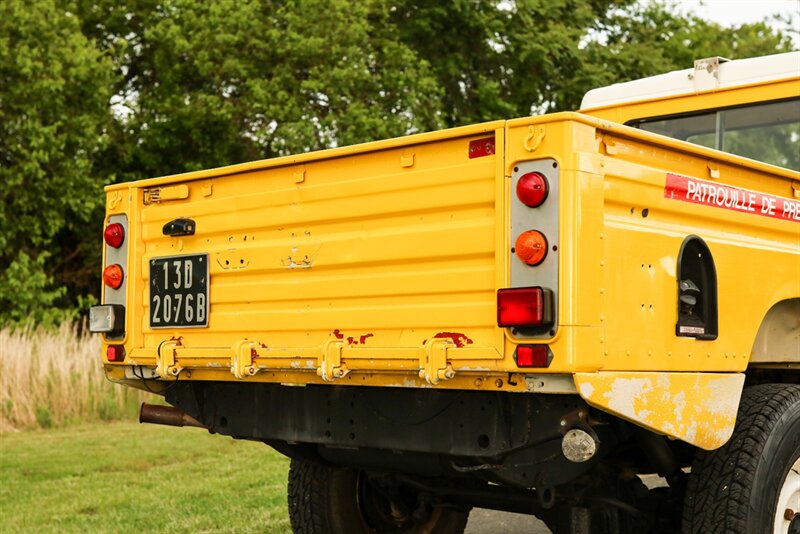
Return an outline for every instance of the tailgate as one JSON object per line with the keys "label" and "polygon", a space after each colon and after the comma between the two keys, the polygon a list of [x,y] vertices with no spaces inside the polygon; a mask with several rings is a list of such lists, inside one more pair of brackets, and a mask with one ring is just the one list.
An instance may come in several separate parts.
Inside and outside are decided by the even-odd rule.
{"label": "tailgate", "polygon": [[[156,362],[160,375],[216,370],[216,379],[234,379],[282,370],[304,371],[309,380],[342,378],[354,371],[415,372],[432,384],[462,369],[493,370],[502,355],[503,333],[496,326],[495,292],[505,267],[502,251],[503,187],[501,158],[503,123],[499,122],[163,179],[138,183],[139,204],[131,228],[141,238],[132,254],[138,310],[130,327],[131,359],[140,363]],[[186,299],[179,289],[169,294],[176,275],[201,272],[205,260],[208,268],[207,308],[196,308],[203,297]],[[193,235],[164,235],[164,226],[177,219],[189,219]],[[169,299],[168,318],[160,299]],[[192,318],[179,325],[173,316]],[[487,141],[494,141],[496,148],[487,150]],[[173,278],[165,274],[175,264]]]}

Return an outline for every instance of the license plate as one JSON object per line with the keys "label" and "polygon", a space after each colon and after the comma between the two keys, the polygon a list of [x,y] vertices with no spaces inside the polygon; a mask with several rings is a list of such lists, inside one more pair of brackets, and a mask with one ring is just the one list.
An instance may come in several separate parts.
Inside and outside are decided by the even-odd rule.
{"label": "license plate", "polygon": [[209,306],[208,297],[209,274],[208,253],[157,258],[150,259],[150,328],[193,327],[207,327]]}

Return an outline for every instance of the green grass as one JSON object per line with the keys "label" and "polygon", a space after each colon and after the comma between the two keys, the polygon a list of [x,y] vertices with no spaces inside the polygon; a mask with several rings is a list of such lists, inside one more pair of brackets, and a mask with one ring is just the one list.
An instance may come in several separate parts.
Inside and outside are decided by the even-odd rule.
{"label": "green grass", "polygon": [[233,532],[286,532],[290,530],[286,508],[286,480],[289,461],[263,444],[210,435],[203,429],[167,427],[124,422],[89,424],[63,429],[0,433],[0,532],[112,532],[116,533]]}

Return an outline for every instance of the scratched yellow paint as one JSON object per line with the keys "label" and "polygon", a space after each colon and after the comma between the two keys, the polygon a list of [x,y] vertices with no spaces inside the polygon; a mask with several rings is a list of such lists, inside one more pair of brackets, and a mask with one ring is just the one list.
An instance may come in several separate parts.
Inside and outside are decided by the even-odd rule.
{"label": "scratched yellow paint", "polygon": [[656,431],[708,450],[713,450],[723,445],[732,434],[745,377],[741,374],[701,373],[600,372],[598,373],[575,373],[575,381],[578,392],[591,405],[652,430]]}

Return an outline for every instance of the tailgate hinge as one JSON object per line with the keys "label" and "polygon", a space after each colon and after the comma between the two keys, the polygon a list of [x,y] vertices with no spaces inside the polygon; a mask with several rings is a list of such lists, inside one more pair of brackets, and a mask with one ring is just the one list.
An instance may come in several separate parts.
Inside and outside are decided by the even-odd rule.
{"label": "tailgate hinge", "polygon": [[336,378],[341,378],[348,374],[349,370],[341,360],[342,351],[343,347],[343,343],[338,340],[332,339],[325,342],[323,346],[317,371],[317,375],[326,381],[332,381]]}
{"label": "tailgate hinge", "polygon": [[233,352],[231,356],[230,369],[231,373],[238,379],[242,379],[257,374],[258,368],[254,363],[254,359],[257,355],[256,346],[256,342],[247,339],[237,342],[233,347]]}
{"label": "tailgate hinge", "polygon": [[425,342],[423,348],[424,352],[420,359],[420,369],[419,374],[420,378],[424,378],[429,384],[434,385],[441,380],[450,379],[456,374],[451,365],[447,363],[447,349],[457,347],[450,339],[433,338]]}
{"label": "tailgate hinge", "polygon": [[173,339],[161,343],[158,349],[156,361],[156,372],[161,379],[177,379],[183,368],[176,360],[176,348],[182,346],[181,338]]}

